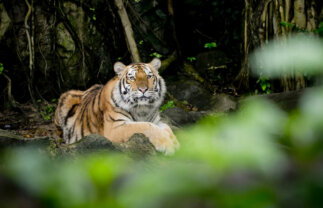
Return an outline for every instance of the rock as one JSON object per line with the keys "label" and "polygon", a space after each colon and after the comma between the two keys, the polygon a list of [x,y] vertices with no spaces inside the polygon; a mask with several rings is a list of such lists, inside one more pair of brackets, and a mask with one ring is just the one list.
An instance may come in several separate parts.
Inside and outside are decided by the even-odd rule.
{"label": "rock", "polygon": [[55,139],[51,137],[41,137],[29,139],[27,139],[22,136],[14,134],[9,131],[4,130],[0,130],[0,150],[7,149],[7,148],[24,147],[30,147],[48,151],[50,154],[55,155],[59,152],[57,152],[57,147],[55,141]]}
{"label": "rock", "polygon": [[60,148],[65,148],[64,152],[68,152],[80,154],[89,153],[111,152],[112,151],[119,152],[123,152],[143,156],[152,155],[156,154],[154,146],[150,143],[149,139],[142,134],[134,134],[127,142],[123,143],[114,143],[110,141],[102,135],[97,135],[93,134],[85,137],[77,143]]}
{"label": "rock", "polygon": [[171,108],[167,109],[161,113],[161,116],[164,121],[165,119],[167,124],[168,122],[171,126],[180,127],[190,124],[192,124],[201,119],[206,113],[207,112],[201,111],[203,112],[195,112],[193,111],[187,112],[184,110],[178,107],[173,107],[175,108]]}
{"label": "rock", "polygon": [[259,95],[254,96],[257,97],[268,99],[272,101],[277,104],[280,108],[286,111],[289,111],[294,109],[298,106],[300,97],[303,95],[305,90],[297,90],[299,91],[295,91],[276,93],[269,94]]}
{"label": "rock", "polygon": [[104,136],[92,134],[85,137],[77,143],[67,146],[68,148],[72,148],[74,152],[79,153],[86,153],[103,152],[116,150],[116,147],[112,144],[113,143],[104,137]]}
{"label": "rock", "polygon": [[9,148],[22,147],[30,147],[37,148],[37,150],[44,151],[48,152],[50,155],[58,157],[65,156],[72,156],[82,154],[92,153],[113,152],[123,152],[131,155],[132,156],[144,156],[155,155],[156,151],[154,147],[150,142],[149,139],[142,134],[134,134],[127,142],[123,143],[113,143],[104,137],[100,135],[88,135],[78,142],[74,144],[68,145],[57,145],[54,138],[50,137],[42,137],[31,139],[26,139],[22,136],[16,135],[8,131],[0,130],[0,150]]}
{"label": "rock", "polygon": [[167,82],[167,88],[170,93],[177,99],[180,101],[186,101],[190,104],[194,105],[195,106],[200,110],[206,110],[210,107],[209,103],[210,97],[213,95],[208,91],[207,91],[203,85],[198,82],[194,80],[192,80],[186,77],[181,76],[176,79],[176,80]]}
{"label": "rock", "polygon": [[117,145],[123,153],[124,152],[125,152],[130,154],[134,156],[138,156],[143,157],[156,154],[156,151],[154,147],[146,136],[142,134],[134,134],[127,142],[120,144],[114,144]]}
{"label": "rock", "polygon": [[225,94],[215,94],[217,95],[213,95],[210,100],[210,110],[211,112],[220,113],[224,113],[234,111],[237,109],[238,103],[237,99],[235,97]]}
{"label": "rock", "polygon": [[3,148],[10,147],[20,146],[27,143],[24,138],[24,137],[17,135],[14,134],[8,131],[2,130],[0,130],[0,149],[5,149]]}

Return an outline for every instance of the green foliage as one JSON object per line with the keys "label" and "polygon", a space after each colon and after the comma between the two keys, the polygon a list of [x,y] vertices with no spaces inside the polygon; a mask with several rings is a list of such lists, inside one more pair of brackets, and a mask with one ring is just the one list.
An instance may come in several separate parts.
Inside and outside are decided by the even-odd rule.
{"label": "green foliage", "polygon": [[281,25],[289,29],[289,31],[297,32],[301,32],[308,33],[308,30],[306,29],[299,28],[297,24],[295,24],[287,22],[280,22],[280,26]]}
{"label": "green foliage", "polygon": [[156,52],[154,52],[149,55],[152,57],[161,58],[164,56]]}
{"label": "green foliage", "polygon": [[292,28],[296,25],[288,22],[281,22],[280,24],[285,27],[292,29]]}
{"label": "green foliage", "polygon": [[205,43],[204,48],[208,48],[209,49],[218,47],[216,46],[218,45],[214,42],[211,42],[209,43]]}
{"label": "green foliage", "polygon": [[262,92],[267,93],[265,94],[270,94],[271,92],[271,87],[270,80],[267,78],[260,76],[256,83],[260,85]]}
{"label": "green foliage", "polygon": [[318,27],[319,28],[315,30],[315,33],[322,37],[323,37],[323,22],[321,22]]}
{"label": "green foliage", "polygon": [[3,73],[4,69],[3,65],[4,64],[0,63],[0,75]]}
{"label": "green foliage", "polygon": [[138,44],[141,45],[144,43],[143,39],[142,41],[141,39]]}
{"label": "green foliage", "polygon": [[175,104],[173,100],[172,100],[170,101],[169,101],[165,104],[160,107],[160,112],[162,112],[170,108],[176,107],[175,106]]}
{"label": "green foliage", "polygon": [[191,62],[196,61],[196,57],[187,57],[187,60]]}
{"label": "green foliage", "polygon": [[[55,106],[53,104],[49,103],[42,103],[42,100],[40,99],[39,98],[36,102],[40,104],[40,114],[43,119],[47,121],[50,121],[52,118],[55,112]],[[57,102],[57,99],[52,99],[51,102],[53,103]]]}

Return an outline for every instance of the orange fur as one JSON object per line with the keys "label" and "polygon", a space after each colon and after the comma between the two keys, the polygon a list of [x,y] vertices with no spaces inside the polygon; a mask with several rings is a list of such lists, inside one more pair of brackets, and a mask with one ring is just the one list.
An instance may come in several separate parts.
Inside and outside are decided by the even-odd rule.
{"label": "orange fur", "polygon": [[[141,63],[127,66],[115,64],[115,70],[118,76],[108,81],[106,85],[95,85],[85,91],[71,90],[61,95],[55,114],[54,122],[57,129],[58,136],[63,137],[64,141],[69,144],[76,142],[90,134],[99,134],[104,136],[114,142],[126,142],[134,133],[141,133],[148,137],[157,150],[167,154],[172,153],[180,146],[170,127],[160,121],[158,108],[163,98],[165,91],[164,81],[160,77],[156,68],[150,63],[149,64]],[[142,97],[137,97],[133,100],[133,94],[131,98],[122,100],[124,94],[130,93],[142,93]],[[141,105],[138,100],[144,100],[145,104]],[[135,73],[134,77],[131,76],[131,72]],[[151,94],[158,98],[153,99]],[[130,86],[130,90],[124,86]],[[145,97],[146,93],[148,98]],[[132,104],[137,102],[138,104]]]}

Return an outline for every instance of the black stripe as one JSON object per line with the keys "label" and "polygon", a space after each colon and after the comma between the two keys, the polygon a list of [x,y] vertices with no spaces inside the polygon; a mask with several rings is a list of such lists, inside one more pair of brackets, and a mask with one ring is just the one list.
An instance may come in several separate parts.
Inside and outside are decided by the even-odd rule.
{"label": "black stripe", "polygon": [[89,119],[89,111],[87,107],[87,117],[86,115],[87,119],[86,121],[89,132],[92,133],[92,130],[90,126]]}
{"label": "black stripe", "polygon": [[70,110],[68,112],[66,116],[64,121],[64,125],[66,125],[68,120],[68,118],[72,117],[75,113],[75,110],[74,109],[80,104],[74,104]]}
{"label": "black stripe", "polygon": [[102,89],[104,88],[102,88],[99,93],[98,102],[99,111],[103,113],[100,107],[101,95],[103,90]]}
{"label": "black stripe", "polygon": [[112,100],[115,106],[118,107],[119,107],[119,106],[116,101],[113,95],[112,96]]}
{"label": "black stripe", "polygon": [[59,103],[58,108],[62,106],[63,104],[64,106],[64,103],[68,95],[68,94],[60,98],[60,102]]}
{"label": "black stripe", "polygon": [[82,118],[81,129],[81,138],[85,137],[84,136],[84,122]]}
{"label": "black stripe", "polygon": [[126,122],[123,123],[113,127],[114,128],[116,128],[122,126],[126,124]]}
{"label": "black stripe", "polygon": [[76,97],[82,97],[82,95],[71,94],[67,94],[75,98]]}
{"label": "black stripe", "polygon": [[95,103],[96,98],[97,100],[97,93],[93,99],[91,105],[92,103],[92,111],[95,116],[97,116],[97,111],[96,113],[94,109]]}
{"label": "black stripe", "polygon": [[119,92],[121,96],[122,99],[123,97],[121,86],[122,82],[121,84],[121,79],[119,82]]}
{"label": "black stripe", "polygon": [[125,114],[124,112],[120,111],[114,111],[118,113],[119,113],[124,116],[131,120],[134,120],[131,114]]}
{"label": "black stripe", "polygon": [[109,114],[109,119],[113,121],[114,122],[126,121],[123,119],[116,119],[112,118]]}
{"label": "black stripe", "polygon": [[161,79],[158,80],[159,89],[159,93],[158,94],[160,98],[161,96],[161,85],[162,87],[161,83]]}

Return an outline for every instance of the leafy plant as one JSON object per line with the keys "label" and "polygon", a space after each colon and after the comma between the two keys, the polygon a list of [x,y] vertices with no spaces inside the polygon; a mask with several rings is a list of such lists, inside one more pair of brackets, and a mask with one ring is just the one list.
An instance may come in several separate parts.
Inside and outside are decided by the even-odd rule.
{"label": "leafy plant", "polygon": [[319,28],[315,30],[315,33],[322,37],[323,37],[323,22],[321,22],[318,27]]}
{"label": "leafy plant", "polygon": [[191,62],[196,61],[196,58],[194,57],[187,57],[187,60]]}
{"label": "leafy plant", "polygon": [[141,45],[145,42],[142,40],[141,40],[139,41],[139,45]]}
{"label": "leafy plant", "polygon": [[271,87],[270,80],[267,78],[263,77],[259,77],[259,79],[255,82],[260,85],[262,92],[266,92],[264,93],[269,94],[271,93]]}
{"label": "leafy plant", "polygon": [[0,63],[0,75],[3,73],[4,69],[3,65],[4,64]]}
{"label": "leafy plant", "polygon": [[209,43],[205,43],[204,48],[208,48],[209,49],[218,47],[216,46],[218,45],[214,42],[211,42]]}
{"label": "leafy plant", "polygon": [[[49,103],[48,104],[42,103],[42,100],[40,99],[39,98],[36,102],[40,104],[41,108],[40,106],[40,114],[43,119],[47,121],[51,120],[55,112],[55,106],[53,104]],[[52,99],[51,102],[53,103],[57,102],[57,99]]]}
{"label": "leafy plant", "polygon": [[283,27],[287,27],[291,29],[296,25],[288,22],[283,22],[285,21],[281,22],[280,21],[280,25],[285,26]]}
{"label": "leafy plant", "polygon": [[160,112],[162,112],[170,108],[176,107],[175,106],[175,104],[173,100],[172,100],[170,101],[169,101],[165,104],[160,107]]}
{"label": "leafy plant", "polygon": [[156,52],[154,52],[149,55],[152,57],[161,58],[164,56]]}

